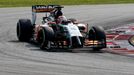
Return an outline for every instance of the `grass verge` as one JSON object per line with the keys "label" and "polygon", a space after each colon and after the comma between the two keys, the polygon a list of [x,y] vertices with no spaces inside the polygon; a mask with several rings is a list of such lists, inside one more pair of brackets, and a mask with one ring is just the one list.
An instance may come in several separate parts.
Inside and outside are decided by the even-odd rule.
{"label": "grass verge", "polygon": [[0,0],[0,7],[25,7],[33,5],[41,4],[44,5],[52,4],[67,5],[82,5],[97,4],[113,4],[128,3],[134,3],[134,0]]}

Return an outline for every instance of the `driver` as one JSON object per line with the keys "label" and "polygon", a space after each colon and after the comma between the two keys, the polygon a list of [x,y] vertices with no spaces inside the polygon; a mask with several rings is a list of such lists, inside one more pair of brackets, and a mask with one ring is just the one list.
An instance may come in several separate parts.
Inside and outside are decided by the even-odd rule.
{"label": "driver", "polygon": [[58,9],[51,11],[49,16],[48,19],[50,22],[55,22],[57,24],[61,24],[63,20],[64,21],[67,21],[67,18],[65,16],[64,17],[62,12],[60,7],[59,9],[58,7]]}

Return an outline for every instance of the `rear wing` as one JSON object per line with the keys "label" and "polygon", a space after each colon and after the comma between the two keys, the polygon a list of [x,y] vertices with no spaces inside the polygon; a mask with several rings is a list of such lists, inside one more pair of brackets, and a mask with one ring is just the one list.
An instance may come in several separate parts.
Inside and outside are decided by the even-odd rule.
{"label": "rear wing", "polygon": [[36,21],[36,14],[39,13],[45,13],[47,16],[47,13],[50,13],[51,11],[55,11],[55,10],[63,8],[62,6],[58,5],[33,5],[32,8],[32,24],[34,25]]}
{"label": "rear wing", "polygon": [[33,6],[32,7],[32,12],[39,13],[46,12],[50,12],[54,10],[55,8],[60,7],[62,6],[58,5],[35,5]]}

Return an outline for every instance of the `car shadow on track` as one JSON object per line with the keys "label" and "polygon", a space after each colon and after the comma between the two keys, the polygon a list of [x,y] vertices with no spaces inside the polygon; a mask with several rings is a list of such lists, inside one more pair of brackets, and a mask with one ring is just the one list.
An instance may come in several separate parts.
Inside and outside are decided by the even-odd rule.
{"label": "car shadow on track", "polygon": [[29,48],[29,50],[34,51],[38,51],[47,52],[51,52],[56,53],[54,52],[58,53],[56,52],[61,53],[104,53],[104,52],[100,50],[101,51],[95,51],[90,48],[80,48],[68,49],[56,48],[49,50],[44,50],[46,49],[42,50],[40,49],[38,44],[33,42],[21,42],[17,40],[9,40],[11,41],[7,41],[9,42],[17,44],[18,43],[27,43],[25,46]]}
{"label": "car shadow on track", "polygon": [[17,43],[22,43],[20,41],[16,40],[10,40],[6,42]]}
{"label": "car shadow on track", "polygon": [[36,51],[40,51],[47,52],[60,53],[105,53],[103,51],[99,51],[87,50],[78,50],[74,49],[76,50],[64,49],[60,49],[56,48],[58,49],[45,50],[37,49],[31,49],[29,50]]}

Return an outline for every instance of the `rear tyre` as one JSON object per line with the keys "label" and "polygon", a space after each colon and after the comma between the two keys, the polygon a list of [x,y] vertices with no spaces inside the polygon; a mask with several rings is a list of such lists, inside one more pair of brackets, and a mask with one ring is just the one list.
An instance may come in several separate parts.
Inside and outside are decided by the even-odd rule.
{"label": "rear tyre", "polygon": [[39,36],[39,41],[38,41],[40,44],[40,49],[42,49],[45,50],[43,49],[50,50],[51,48],[51,42],[54,38],[54,32],[52,28],[48,27],[41,27],[43,28],[39,31],[39,35],[38,38]]}
{"label": "rear tyre", "polygon": [[100,46],[95,47],[97,46],[94,46],[93,49],[95,51],[100,51],[100,49],[105,48],[106,48],[106,35],[103,28],[99,26],[95,26],[91,27],[91,29],[89,31],[89,32],[88,36],[89,34],[88,38],[91,40],[98,40],[98,41],[102,43],[98,45]]}
{"label": "rear tyre", "polygon": [[21,41],[27,42],[31,39],[33,31],[33,27],[30,20],[28,19],[19,19],[19,21],[17,23],[17,36],[20,42]]}

